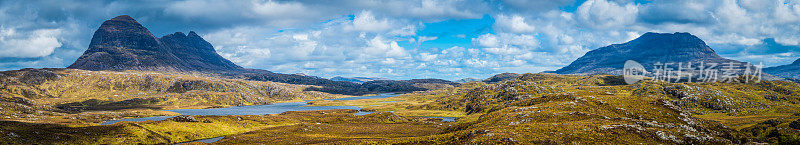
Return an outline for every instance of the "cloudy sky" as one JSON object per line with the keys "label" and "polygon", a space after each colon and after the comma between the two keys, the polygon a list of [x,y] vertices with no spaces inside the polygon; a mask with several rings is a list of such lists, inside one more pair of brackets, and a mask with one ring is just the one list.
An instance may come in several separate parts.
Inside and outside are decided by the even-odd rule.
{"label": "cloudy sky", "polygon": [[773,66],[788,64],[800,57],[800,0],[713,0],[705,1],[683,0],[624,1],[618,0],[565,0],[543,1],[513,0],[478,1],[417,0],[387,1],[356,0],[308,1],[278,1],[258,0],[218,1],[195,0],[181,1],[83,1],[57,0],[51,1],[5,0],[0,2],[0,70],[49,67],[67,67],[86,50],[93,33],[103,21],[119,15],[130,15],[159,37],[170,33],[195,31],[215,46],[217,53],[241,66],[269,70],[282,73],[303,73],[322,77],[345,76],[387,77],[392,79],[429,78],[457,79],[467,77],[484,78],[503,72],[521,73],[554,70],[567,65],[588,51],[604,46],[629,41],[646,32],[689,32],[704,40],[723,57]]}

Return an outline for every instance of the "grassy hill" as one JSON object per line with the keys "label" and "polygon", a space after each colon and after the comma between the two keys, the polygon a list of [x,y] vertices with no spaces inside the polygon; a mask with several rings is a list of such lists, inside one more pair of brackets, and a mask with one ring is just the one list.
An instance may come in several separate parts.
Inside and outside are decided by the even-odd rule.
{"label": "grassy hill", "polygon": [[169,109],[199,108],[270,104],[277,102],[297,101],[327,98],[338,98],[344,96],[304,90],[312,86],[260,81],[249,81],[238,79],[231,79],[200,73],[174,73],[135,71],[88,71],[72,69],[25,69],[21,70],[0,72],[0,105],[3,109],[0,113],[0,118],[37,122],[62,121],[75,119],[95,123],[103,120],[127,117],[137,117],[157,115],[174,115],[169,112],[156,110]]}
{"label": "grassy hill", "polygon": [[[70,138],[65,144],[76,143],[170,143],[221,136],[227,136],[214,144],[295,144],[299,143],[406,144],[564,144],[738,144],[753,143],[798,144],[800,139],[800,85],[794,82],[770,81],[743,83],[672,83],[646,81],[627,86],[619,76],[603,75],[581,76],[545,74],[524,74],[517,78],[492,83],[474,82],[434,90],[420,91],[396,97],[360,100],[321,100],[308,102],[312,105],[349,105],[366,107],[362,110],[383,112],[360,116],[354,115],[355,110],[336,110],[291,112],[273,115],[190,116],[159,121],[117,123],[109,126],[44,124],[9,121],[0,122],[1,143],[33,143],[61,138]],[[180,83],[192,75],[152,74],[182,78],[155,77],[169,83],[152,83],[159,87],[124,87],[138,91],[133,88],[150,88],[152,96],[182,95],[203,98],[199,93],[224,94],[205,100],[220,100],[215,103],[184,100],[196,106],[228,102],[220,98],[233,97],[243,92],[228,94],[238,86],[260,86],[267,82],[253,82],[238,80],[225,80],[217,83],[210,77],[199,77],[202,83]],[[23,91],[4,91],[6,103],[45,109],[33,109],[34,114],[47,111],[47,102],[85,102],[91,98],[81,99],[52,97],[37,98],[24,95]],[[17,74],[12,80],[29,85],[5,85],[3,89],[29,87],[43,91],[32,94],[48,94],[47,84],[66,80],[66,74],[75,75],[84,71],[64,70],[49,70],[62,78],[37,80]],[[144,104],[151,107],[173,108],[181,99],[169,99]],[[415,117],[416,116],[436,116],[459,117],[455,123]],[[298,96],[315,97],[302,91],[303,86],[289,85],[288,90]],[[108,103],[127,99],[115,99],[105,95],[98,95],[95,99],[105,96]],[[114,92],[110,87],[89,87]],[[264,99],[281,100],[279,96],[271,96]],[[76,107],[80,110],[91,110],[92,107]],[[159,113],[143,111],[135,115]],[[84,72],[96,75],[104,72]],[[55,135],[42,137],[41,133]],[[45,73],[35,76],[52,76]],[[103,84],[98,81],[91,84]],[[252,103],[259,101],[241,101]]]}
{"label": "grassy hill", "polygon": [[625,144],[738,144],[751,142],[795,144],[800,140],[800,87],[797,83],[780,81],[764,81],[756,83],[668,83],[647,81],[632,85],[624,85],[620,77],[607,75],[581,76],[545,74],[525,74],[518,78],[489,84],[478,82],[464,84],[460,87],[413,93],[399,97],[371,100],[343,101],[314,101],[313,105],[364,105],[367,110],[392,111],[396,114],[419,116],[462,116],[455,127],[449,128],[447,133],[423,137],[392,140],[386,142],[395,143],[410,143],[425,142],[465,144],[466,143],[527,143],[560,144],[578,143],[585,144],[602,143]]}

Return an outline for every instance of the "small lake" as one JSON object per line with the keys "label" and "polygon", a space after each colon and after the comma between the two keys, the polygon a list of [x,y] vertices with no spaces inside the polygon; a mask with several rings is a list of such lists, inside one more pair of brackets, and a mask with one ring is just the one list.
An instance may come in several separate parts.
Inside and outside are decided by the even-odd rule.
{"label": "small lake", "polygon": [[[178,113],[182,115],[216,115],[220,116],[231,115],[254,115],[277,114],[283,113],[289,111],[301,111],[320,110],[343,109],[347,109],[360,110],[360,107],[352,106],[308,106],[307,101],[301,102],[278,103],[267,105],[237,106],[225,108],[194,109],[164,110]],[[134,118],[118,120],[108,120],[100,124],[103,125],[108,125],[123,121],[139,122],[142,121],[157,121],[169,119],[176,116],[153,116],[155,117]],[[325,99],[328,100],[350,100],[371,99],[395,97],[402,94],[387,93],[373,96],[363,96],[343,98],[333,99]],[[212,138],[192,141],[183,143],[198,142],[213,143],[225,137],[216,137]],[[455,121],[456,117],[427,117],[430,118],[441,118],[445,121]],[[365,115],[373,112],[366,112],[360,111],[354,115]],[[385,103],[397,102],[395,101],[386,101]],[[177,144],[183,144],[182,142]]]}
{"label": "small lake", "polygon": [[[231,115],[254,115],[277,114],[283,113],[289,111],[301,111],[320,110],[343,109],[347,109],[360,110],[360,107],[352,106],[308,106],[307,102],[300,102],[278,103],[267,105],[237,106],[225,108],[194,109],[164,110],[178,113],[182,115],[216,115],[220,116]],[[108,125],[123,121],[130,121],[135,122],[152,120],[153,121],[158,121],[171,118],[176,116],[156,116],[154,117],[134,118],[118,120],[108,120],[100,124],[103,125]],[[398,96],[401,94],[387,93],[373,96],[363,96],[343,98],[333,99],[325,99],[328,100],[351,100],[370,99],[385,98]],[[355,115],[362,115],[372,113],[370,112],[360,112]]]}
{"label": "small lake", "polygon": [[441,121],[448,122],[456,122],[454,121],[458,118],[456,117],[433,117],[423,116],[421,117],[430,118],[439,118],[443,120]]}

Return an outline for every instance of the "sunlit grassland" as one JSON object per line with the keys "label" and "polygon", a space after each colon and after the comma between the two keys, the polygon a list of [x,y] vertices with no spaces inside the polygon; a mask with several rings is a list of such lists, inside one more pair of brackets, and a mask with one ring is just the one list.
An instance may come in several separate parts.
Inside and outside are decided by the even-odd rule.
{"label": "sunlit grassland", "polygon": [[373,99],[349,100],[317,100],[307,103],[311,106],[357,106],[363,108],[362,111],[381,112],[385,112],[390,111],[396,114],[404,116],[417,116],[440,117],[462,117],[466,116],[466,112],[464,109],[465,104],[464,100],[452,99],[449,97],[459,97],[465,95],[466,92],[479,86],[486,85],[485,83],[475,82],[472,83],[464,84],[460,87],[448,87],[437,89],[410,93],[394,97]]}
{"label": "sunlit grassland", "polygon": [[526,74],[518,79],[509,80],[493,84],[473,83],[457,88],[418,92],[391,98],[368,100],[344,101],[316,101],[313,105],[357,105],[367,107],[363,110],[393,111],[398,114],[426,116],[435,116],[435,113],[423,111],[431,110],[463,112],[457,126],[442,134],[412,138],[394,139],[391,143],[422,143],[426,142],[445,143],[534,143],[556,144],[571,143],[591,144],[596,143],[631,144],[725,144],[755,142],[782,143],[798,142],[798,130],[789,126],[800,118],[798,105],[800,88],[796,83],[780,81],[767,81],[743,83],[674,83],[656,82],[649,80],[631,85],[624,84],[619,76],[598,75],[588,76],[579,76],[544,74]]}
{"label": "sunlit grassland", "polygon": [[[189,109],[251,105],[262,105],[283,102],[348,97],[344,95],[336,95],[312,91],[303,90],[312,86],[259,81],[249,81],[238,79],[230,79],[205,73],[126,71],[122,72],[112,71],[89,71],[70,69],[28,69],[30,70],[8,71],[0,73],[0,118],[17,121],[80,124],[88,124],[97,123],[103,120],[137,117],[142,117],[166,115],[175,115],[170,112],[156,110],[169,109]],[[83,121],[73,121],[77,119]]]}
{"label": "sunlit grassland", "polygon": [[[171,119],[160,121],[128,122],[121,122],[111,125],[78,127],[74,127],[52,124],[39,124],[4,121],[0,122],[0,131],[5,134],[12,133],[17,139],[13,140],[1,139],[0,144],[128,144],[159,144],[183,142],[201,139],[240,134],[247,132],[276,130],[288,133],[297,130],[284,130],[280,127],[289,126],[310,126],[319,124],[338,126],[347,130],[336,129],[336,131],[343,131],[358,134],[359,129],[351,126],[355,124],[372,124],[371,131],[384,132],[389,137],[400,137],[438,133],[447,125],[442,125],[442,122],[430,121],[420,118],[407,118],[388,113],[379,113],[361,116],[355,116],[356,110],[326,110],[322,111],[308,111],[288,112],[280,114],[266,115],[242,115],[220,116],[192,116],[195,120],[188,121]],[[407,132],[400,130],[394,130],[394,132],[386,132],[392,129],[381,130],[381,124],[394,124],[399,128],[416,128],[420,132]],[[365,137],[372,134],[359,134]],[[257,139],[251,141],[266,141]],[[246,137],[246,134],[237,136]],[[364,128],[371,126],[360,126]]]}
{"label": "sunlit grassland", "polygon": [[[0,135],[15,132],[21,140],[0,140],[5,141],[28,141],[32,138],[42,138],[46,141],[54,141],[56,136],[67,144],[170,143],[224,136],[217,144],[306,144],[313,143],[346,144],[572,144],[732,144],[756,143],[797,144],[800,137],[800,84],[783,81],[771,81],[731,83],[670,83],[648,80],[632,85],[624,84],[620,76],[600,75],[582,76],[541,74],[525,74],[518,78],[490,84],[479,82],[466,83],[458,87],[443,87],[439,89],[415,92],[389,98],[339,101],[324,100],[310,101],[309,105],[326,106],[360,106],[365,111],[380,112],[356,117],[355,110],[333,110],[292,112],[274,115],[216,116],[194,116],[198,122],[179,122],[172,120],[140,122],[124,122],[106,126],[39,124],[12,122],[3,122]],[[152,74],[163,80],[136,87],[82,87],[101,91],[100,95],[90,95],[86,98],[62,96],[58,97],[42,97],[59,87],[43,87],[49,83],[75,87],[80,85],[68,85],[65,78],[30,82],[20,78],[9,81],[18,84],[3,85],[2,95],[7,96],[1,103],[20,106],[16,111],[3,111],[9,115],[45,114],[57,118],[35,117],[38,121],[25,121],[30,122],[85,120],[100,120],[112,117],[127,117],[163,114],[158,109],[204,107],[257,104],[261,102],[276,102],[310,98],[327,98],[325,94],[301,91],[307,86],[225,79],[199,75],[195,78],[186,74]],[[58,105],[70,102],[74,108],[84,110],[77,112],[50,112],[47,105]],[[444,122],[412,116],[460,117],[456,122]],[[12,97],[31,98],[32,109],[25,110],[25,101],[16,100]],[[108,104],[120,106],[121,102],[134,104],[132,108],[114,108]],[[148,83],[143,80],[123,80],[122,84]],[[127,97],[135,96],[144,100],[120,97],[120,91]],[[129,93],[144,92],[140,97]],[[94,77],[82,77],[91,80],[102,80]],[[38,133],[31,128],[43,128]],[[50,95],[71,93],[64,91]],[[52,137],[40,137],[50,133]],[[25,94],[36,94],[31,97]]]}

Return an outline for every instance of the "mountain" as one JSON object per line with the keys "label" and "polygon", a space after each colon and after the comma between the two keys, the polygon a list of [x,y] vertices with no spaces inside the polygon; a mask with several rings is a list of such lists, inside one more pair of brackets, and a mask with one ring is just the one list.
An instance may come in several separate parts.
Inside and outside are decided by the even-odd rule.
{"label": "mountain", "polygon": [[484,80],[483,81],[483,82],[490,83],[495,83],[500,82],[505,80],[514,79],[515,79],[521,76],[521,74],[513,73],[502,73],[491,77]]}
{"label": "mountain", "polygon": [[482,81],[481,79],[473,78],[462,78],[464,79],[460,79],[453,82],[460,83],[466,83],[476,81]]}
{"label": "mountain", "polygon": [[[136,70],[159,71],[194,71],[208,73],[212,73],[228,78],[255,81],[265,81],[307,85],[314,85],[303,90],[306,91],[318,91],[337,94],[360,95],[372,93],[405,92],[421,91],[443,85],[455,86],[459,84],[448,81],[432,79],[397,81],[389,81],[384,78],[374,78],[358,77],[348,81],[338,81],[302,74],[287,74],[275,73],[265,70],[243,68],[220,56],[215,50],[211,44],[191,30],[188,34],[177,32],[159,38],[155,36],[146,28],[129,16],[121,15],[106,21],[95,31],[89,47],[69,68],[95,71],[100,70]],[[387,80],[382,82],[364,83],[377,80]]]}
{"label": "mountain", "polygon": [[338,76],[336,77],[331,78],[331,80],[336,81],[345,81],[357,83],[362,83],[377,80],[390,80],[386,78],[374,77],[356,77],[350,78]]}
{"label": "mountain", "polygon": [[644,66],[647,70],[653,69],[656,62],[666,63],[667,62],[684,63],[688,62],[697,63],[701,62],[708,63],[717,63],[721,64],[727,62],[741,63],[741,62],[724,58],[718,55],[701,39],[689,33],[656,33],[648,32],[633,40],[622,44],[614,44],[596,49],[588,52],[583,56],[574,61],[569,65],[553,72],[561,74],[611,74],[620,75],[624,63],[628,60],[633,60],[638,62]]}
{"label": "mountain", "polygon": [[235,70],[243,68],[224,58],[218,54],[216,52],[212,45],[194,32],[195,31],[190,31],[188,35],[185,35],[181,32],[177,32],[164,36],[160,40],[165,46],[170,49],[173,54],[182,60],[190,69],[199,70]]}
{"label": "mountain", "polygon": [[765,68],[764,67],[763,72],[776,76],[789,78],[800,79],[800,59],[797,59],[791,64],[784,65],[780,66]]}
{"label": "mountain", "polygon": [[190,71],[225,70],[238,70],[243,68],[217,54],[212,45],[192,31],[188,35],[178,32],[159,38],[155,37],[150,31],[128,15],[122,15],[103,22],[101,26],[96,30],[93,36],[88,49],[71,65],[67,68],[90,70],[167,70]]}

